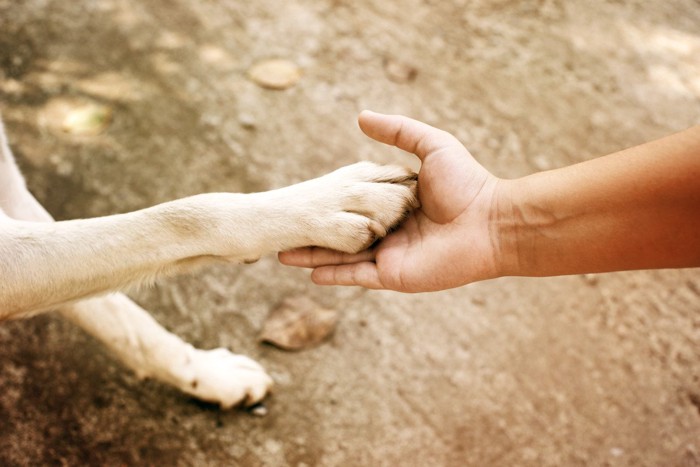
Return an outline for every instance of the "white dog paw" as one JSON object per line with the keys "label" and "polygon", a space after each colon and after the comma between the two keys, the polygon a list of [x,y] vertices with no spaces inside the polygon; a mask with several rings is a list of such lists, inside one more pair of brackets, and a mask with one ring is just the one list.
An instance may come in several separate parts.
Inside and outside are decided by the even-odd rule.
{"label": "white dog paw", "polygon": [[191,348],[186,365],[182,370],[177,386],[184,392],[204,401],[215,403],[219,404],[224,410],[237,405],[249,406],[260,402],[272,388],[273,382],[270,377],[260,365],[248,357],[234,354],[227,350],[222,348],[207,351]]}
{"label": "white dog paw", "polygon": [[419,206],[416,195],[417,175],[408,169],[396,166],[383,166],[368,162],[360,162],[337,170],[323,177],[313,180],[307,188],[315,191],[309,198],[314,199],[312,215],[316,218],[306,222],[314,226],[314,236],[308,246],[320,246],[350,253],[355,253],[366,248],[378,239],[383,237],[403,220],[410,210]]}

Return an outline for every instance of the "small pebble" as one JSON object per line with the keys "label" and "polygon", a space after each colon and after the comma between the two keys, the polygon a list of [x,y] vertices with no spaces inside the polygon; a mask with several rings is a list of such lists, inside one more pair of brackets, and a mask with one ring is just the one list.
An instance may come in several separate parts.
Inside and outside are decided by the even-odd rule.
{"label": "small pebble", "polygon": [[584,274],[583,277],[586,283],[592,286],[594,286],[598,284],[599,279],[597,274]]}
{"label": "small pebble", "polygon": [[384,70],[389,80],[401,84],[413,81],[417,75],[417,69],[409,64],[393,59],[384,59]]}
{"label": "small pebble", "polygon": [[256,125],[256,121],[254,117],[252,115],[245,113],[243,113],[238,116],[238,121],[241,126],[246,129],[250,130],[255,129]]}
{"label": "small pebble", "polygon": [[266,416],[268,412],[268,410],[264,404],[263,403],[259,403],[251,406],[247,408],[247,410],[250,414],[261,417]]}
{"label": "small pebble", "polygon": [[296,84],[301,76],[301,70],[296,64],[287,60],[275,59],[255,63],[248,71],[248,75],[251,80],[260,86],[267,89],[282,90],[289,88]]}
{"label": "small pebble", "polygon": [[473,297],[472,296],[471,301],[474,305],[480,306],[484,306],[486,303],[485,299],[481,297]]}
{"label": "small pebble", "polygon": [[541,171],[549,170],[553,168],[549,158],[544,155],[537,155],[531,161],[535,168]]}

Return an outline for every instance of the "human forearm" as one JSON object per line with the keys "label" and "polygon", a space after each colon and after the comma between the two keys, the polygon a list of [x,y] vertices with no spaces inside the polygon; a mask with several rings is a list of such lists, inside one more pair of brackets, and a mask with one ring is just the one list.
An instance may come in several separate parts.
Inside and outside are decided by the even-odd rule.
{"label": "human forearm", "polygon": [[536,174],[503,184],[503,204],[506,221],[498,224],[504,256],[503,275],[539,276],[649,268],[700,266],[700,125],[683,132],[607,156],[561,169]]}

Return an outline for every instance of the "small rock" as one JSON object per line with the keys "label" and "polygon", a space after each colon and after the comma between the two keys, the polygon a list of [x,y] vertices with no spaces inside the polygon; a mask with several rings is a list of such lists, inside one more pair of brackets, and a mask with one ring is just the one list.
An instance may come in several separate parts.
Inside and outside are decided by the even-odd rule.
{"label": "small rock", "polygon": [[599,276],[596,274],[592,274],[588,273],[590,274],[583,274],[583,278],[585,282],[589,285],[594,286],[598,284],[599,280]]}
{"label": "small rock", "polygon": [[301,76],[301,71],[299,67],[291,61],[280,59],[273,59],[256,63],[248,71],[248,75],[251,80],[260,86],[267,89],[283,90],[295,85]]}
{"label": "small rock", "polygon": [[241,113],[238,117],[239,124],[244,128],[248,130],[252,130],[255,129],[256,125],[256,121],[254,117],[250,114],[245,113]]}
{"label": "small rock", "polygon": [[262,417],[267,415],[268,414],[268,410],[266,406],[262,403],[258,403],[246,409],[251,414],[255,416]]}
{"label": "small rock", "polygon": [[298,296],[285,299],[281,305],[270,313],[265,322],[259,339],[285,350],[300,350],[314,346],[321,342],[333,332],[339,319],[339,315],[337,311],[321,307],[306,296]]}
{"label": "small rock", "polygon": [[532,163],[536,169],[541,170],[539,171],[544,171],[552,169],[552,165],[548,157],[540,154],[536,156],[532,159]]}
{"label": "small rock", "polygon": [[280,442],[275,440],[269,439],[264,442],[264,447],[267,452],[273,454],[277,453],[281,451],[283,447],[281,443]]}
{"label": "small rock", "polygon": [[477,296],[471,298],[472,305],[473,304],[477,306],[483,306],[486,304],[486,300],[482,297],[475,297]]}
{"label": "small rock", "polygon": [[417,75],[417,69],[409,64],[389,58],[384,60],[384,70],[389,80],[401,84],[413,81]]}

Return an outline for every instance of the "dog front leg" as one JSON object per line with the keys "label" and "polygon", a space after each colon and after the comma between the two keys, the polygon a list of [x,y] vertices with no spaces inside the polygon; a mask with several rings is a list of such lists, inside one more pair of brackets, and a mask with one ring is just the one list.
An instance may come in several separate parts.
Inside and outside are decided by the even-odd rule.
{"label": "dog front leg", "polygon": [[[255,217],[246,207],[246,195],[224,194],[211,194],[194,196],[130,213],[99,218],[48,223],[3,219],[0,223],[0,288],[0,318],[16,318],[53,308],[70,302],[122,288],[135,283],[152,280],[164,273],[181,271],[193,265],[222,257],[241,260],[248,255],[257,255],[254,236],[240,236],[230,227],[238,217],[251,220]],[[230,238],[222,238],[229,233],[234,233]]]}
{"label": "dog front leg", "polygon": [[185,342],[159,325],[146,311],[121,293],[89,299],[62,307],[59,311],[66,318],[98,339],[126,366],[131,369],[141,378],[152,378],[171,385],[186,393],[199,399],[219,404],[224,409],[238,404],[251,405],[261,400],[272,386],[272,381],[260,365],[245,356],[233,354],[226,349],[200,350]]}

